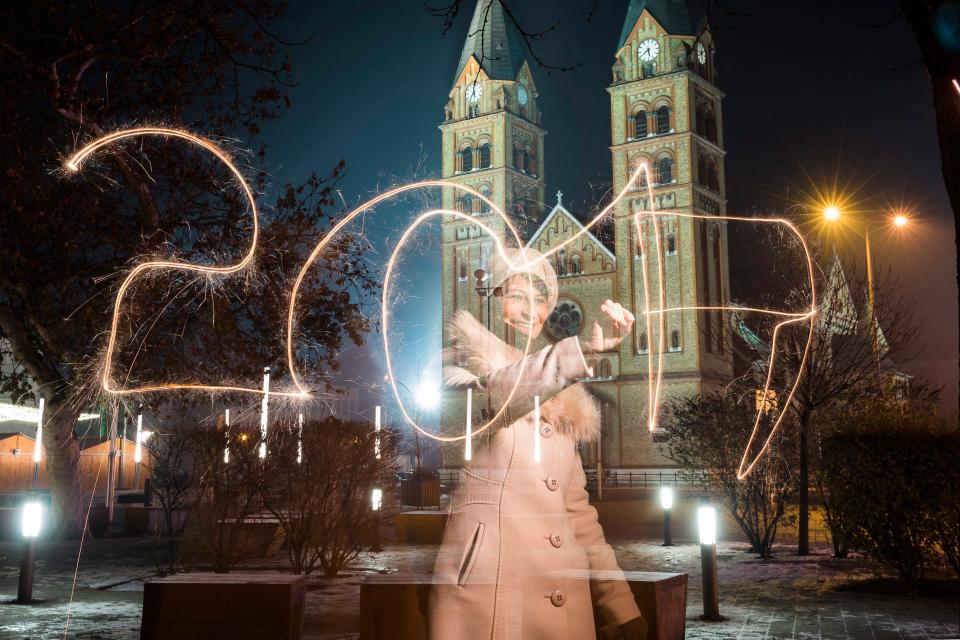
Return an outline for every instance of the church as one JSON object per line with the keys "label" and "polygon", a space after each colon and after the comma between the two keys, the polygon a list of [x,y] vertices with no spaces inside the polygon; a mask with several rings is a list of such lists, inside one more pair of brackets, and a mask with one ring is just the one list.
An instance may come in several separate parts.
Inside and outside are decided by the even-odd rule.
{"label": "church", "polygon": [[[732,337],[721,311],[666,311],[663,335],[648,335],[640,314],[644,297],[643,262],[656,254],[654,229],[634,224],[634,213],[651,209],[695,215],[699,217],[659,216],[666,308],[725,306],[729,295],[727,222],[710,219],[726,212],[721,92],[716,85],[714,38],[706,21],[692,22],[685,0],[631,0],[614,51],[609,85],[612,194],[620,193],[641,161],[651,168],[653,204],[645,184],[632,189],[615,207],[604,238],[588,231],[549,258],[558,277],[559,298],[532,350],[573,335],[583,336],[600,317],[600,303],[609,298],[638,313],[638,322],[617,348],[596,358],[592,377],[584,382],[601,407],[601,438],[581,449],[584,465],[636,469],[674,467],[662,449],[669,416],[662,416],[658,431],[647,431],[648,361],[663,344],[662,399],[689,396],[725,384],[733,375]],[[499,205],[519,229],[525,245],[544,253],[584,229],[583,220],[564,207],[560,191],[552,207],[545,205],[547,173],[542,112],[551,106],[541,100],[522,37],[498,0],[478,0],[440,123],[442,139],[442,175],[445,180],[469,186]],[[447,327],[454,312],[468,310],[506,342],[522,347],[524,342],[491,311],[493,240],[487,232],[459,217],[447,216],[442,224],[442,306],[445,347],[450,345]],[[454,189],[444,189],[443,207],[470,214],[504,239],[508,236],[503,219],[487,210],[481,201]],[[451,391],[444,395],[441,428],[446,435],[463,435],[466,393]],[[457,466],[463,459],[462,441],[443,447],[443,466]],[[483,399],[474,397],[473,416],[484,416]],[[648,294],[659,299],[655,277]]]}

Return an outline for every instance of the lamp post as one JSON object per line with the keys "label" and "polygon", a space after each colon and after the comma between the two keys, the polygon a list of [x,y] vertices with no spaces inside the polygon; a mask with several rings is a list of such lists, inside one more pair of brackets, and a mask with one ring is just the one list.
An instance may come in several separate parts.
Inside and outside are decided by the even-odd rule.
{"label": "lamp post", "polygon": [[671,515],[673,500],[673,489],[668,486],[661,486],[660,491],[660,501],[663,512],[664,539],[663,546],[673,546],[672,542],[671,523]]}
{"label": "lamp post", "polygon": [[701,547],[701,556],[703,600],[703,614],[700,620],[709,621],[721,621],[725,619],[719,614],[719,604],[716,545],[716,512],[714,507],[702,499],[698,512],[698,522]]}
{"label": "lamp post", "polygon": [[142,412],[143,408],[141,403],[137,419],[135,447],[134,453],[135,471],[135,477],[134,488],[137,489],[140,487],[140,483],[142,456],[142,435],[143,419]]}
{"label": "lamp post", "polygon": [[[491,300],[495,297],[503,297],[503,288],[499,286],[495,287],[490,287],[487,281],[490,276],[483,268],[475,270],[474,274],[476,281],[475,290],[480,297],[481,301],[486,300],[487,311],[485,324],[488,332],[492,331]],[[485,419],[492,415],[492,400],[490,394],[487,392],[487,415]],[[481,316],[482,314],[482,303],[481,305]]]}
{"label": "lamp post", "polygon": [[36,540],[42,531],[43,511],[43,505],[34,499],[24,504],[22,515],[22,534],[24,541],[19,578],[17,604],[28,604],[32,602],[33,578]]}

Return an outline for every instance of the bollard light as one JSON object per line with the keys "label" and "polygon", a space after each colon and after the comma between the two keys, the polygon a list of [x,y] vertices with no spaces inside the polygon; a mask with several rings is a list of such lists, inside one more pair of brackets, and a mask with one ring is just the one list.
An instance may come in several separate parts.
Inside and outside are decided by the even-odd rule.
{"label": "bollard light", "polygon": [[702,545],[716,545],[716,514],[714,506],[700,506],[698,512],[698,521],[700,541]]}
{"label": "bollard light", "polygon": [[377,511],[381,510],[382,502],[382,490],[379,488],[375,488],[372,490],[371,501],[371,506],[372,510]]}
{"label": "bollard light", "polygon": [[21,528],[24,541],[18,585],[18,593],[16,602],[22,604],[28,604],[32,602],[33,579],[36,541],[42,532],[44,511],[43,505],[38,501],[30,501],[23,505]]}
{"label": "bollard light", "polygon": [[664,539],[663,546],[672,546],[671,516],[673,501],[673,489],[668,486],[661,486],[660,493],[660,502],[663,509],[663,517]]}
{"label": "bollard light", "polygon": [[709,621],[722,621],[726,619],[719,614],[719,603],[717,569],[716,541],[717,535],[716,512],[714,506],[702,501],[698,511],[698,521],[701,546],[701,557],[703,596],[703,614],[700,620]]}
{"label": "bollard light", "polygon": [[32,501],[24,504],[22,516],[22,536],[27,539],[33,539],[38,537],[42,531],[43,517],[43,504],[37,501]]}

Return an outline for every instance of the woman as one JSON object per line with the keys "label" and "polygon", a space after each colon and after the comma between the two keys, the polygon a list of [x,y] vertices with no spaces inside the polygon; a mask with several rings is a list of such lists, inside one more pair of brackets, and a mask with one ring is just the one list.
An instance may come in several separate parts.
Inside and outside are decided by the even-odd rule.
{"label": "woman", "polygon": [[[600,308],[613,324],[615,337],[607,337],[595,322],[589,344],[582,346],[575,335],[526,356],[489,332],[468,312],[457,312],[451,326],[452,350],[467,368],[445,366],[445,382],[451,386],[468,386],[488,395],[495,412],[508,403],[501,420],[474,439],[474,457],[460,472],[460,481],[451,500],[450,515],[435,567],[430,603],[430,629],[433,640],[470,639],[581,640],[595,637],[593,605],[597,605],[607,624],[605,638],[645,639],[646,626],[589,501],[576,442],[594,439],[599,431],[599,410],[587,390],[575,380],[593,375],[583,355],[614,349],[633,326],[634,315],[609,299]],[[512,249],[506,257],[509,262],[494,272],[502,275],[502,311],[505,324],[536,339],[557,299],[556,275],[549,263],[537,251]],[[539,397],[541,412],[538,439],[533,412],[535,395]],[[531,279],[536,293],[530,306]],[[528,276],[523,263],[532,264]]]}

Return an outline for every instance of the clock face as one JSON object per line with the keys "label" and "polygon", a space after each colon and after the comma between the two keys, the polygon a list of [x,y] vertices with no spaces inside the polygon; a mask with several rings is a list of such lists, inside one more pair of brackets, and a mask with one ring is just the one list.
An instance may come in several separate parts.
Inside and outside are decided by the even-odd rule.
{"label": "clock face", "polygon": [[529,98],[528,93],[526,89],[522,84],[518,88],[517,95],[520,105],[525,106],[527,103]]}
{"label": "clock face", "polygon": [[706,60],[706,49],[703,43],[697,43],[696,48],[696,56],[697,60],[701,65],[705,64]]}
{"label": "clock face", "polygon": [[659,43],[654,39],[647,39],[640,43],[638,50],[638,56],[641,61],[648,62],[655,60],[659,53]]}
{"label": "clock face", "polygon": [[483,88],[481,84],[475,82],[468,86],[466,90],[466,95],[467,99],[471,102],[478,102],[483,92]]}

